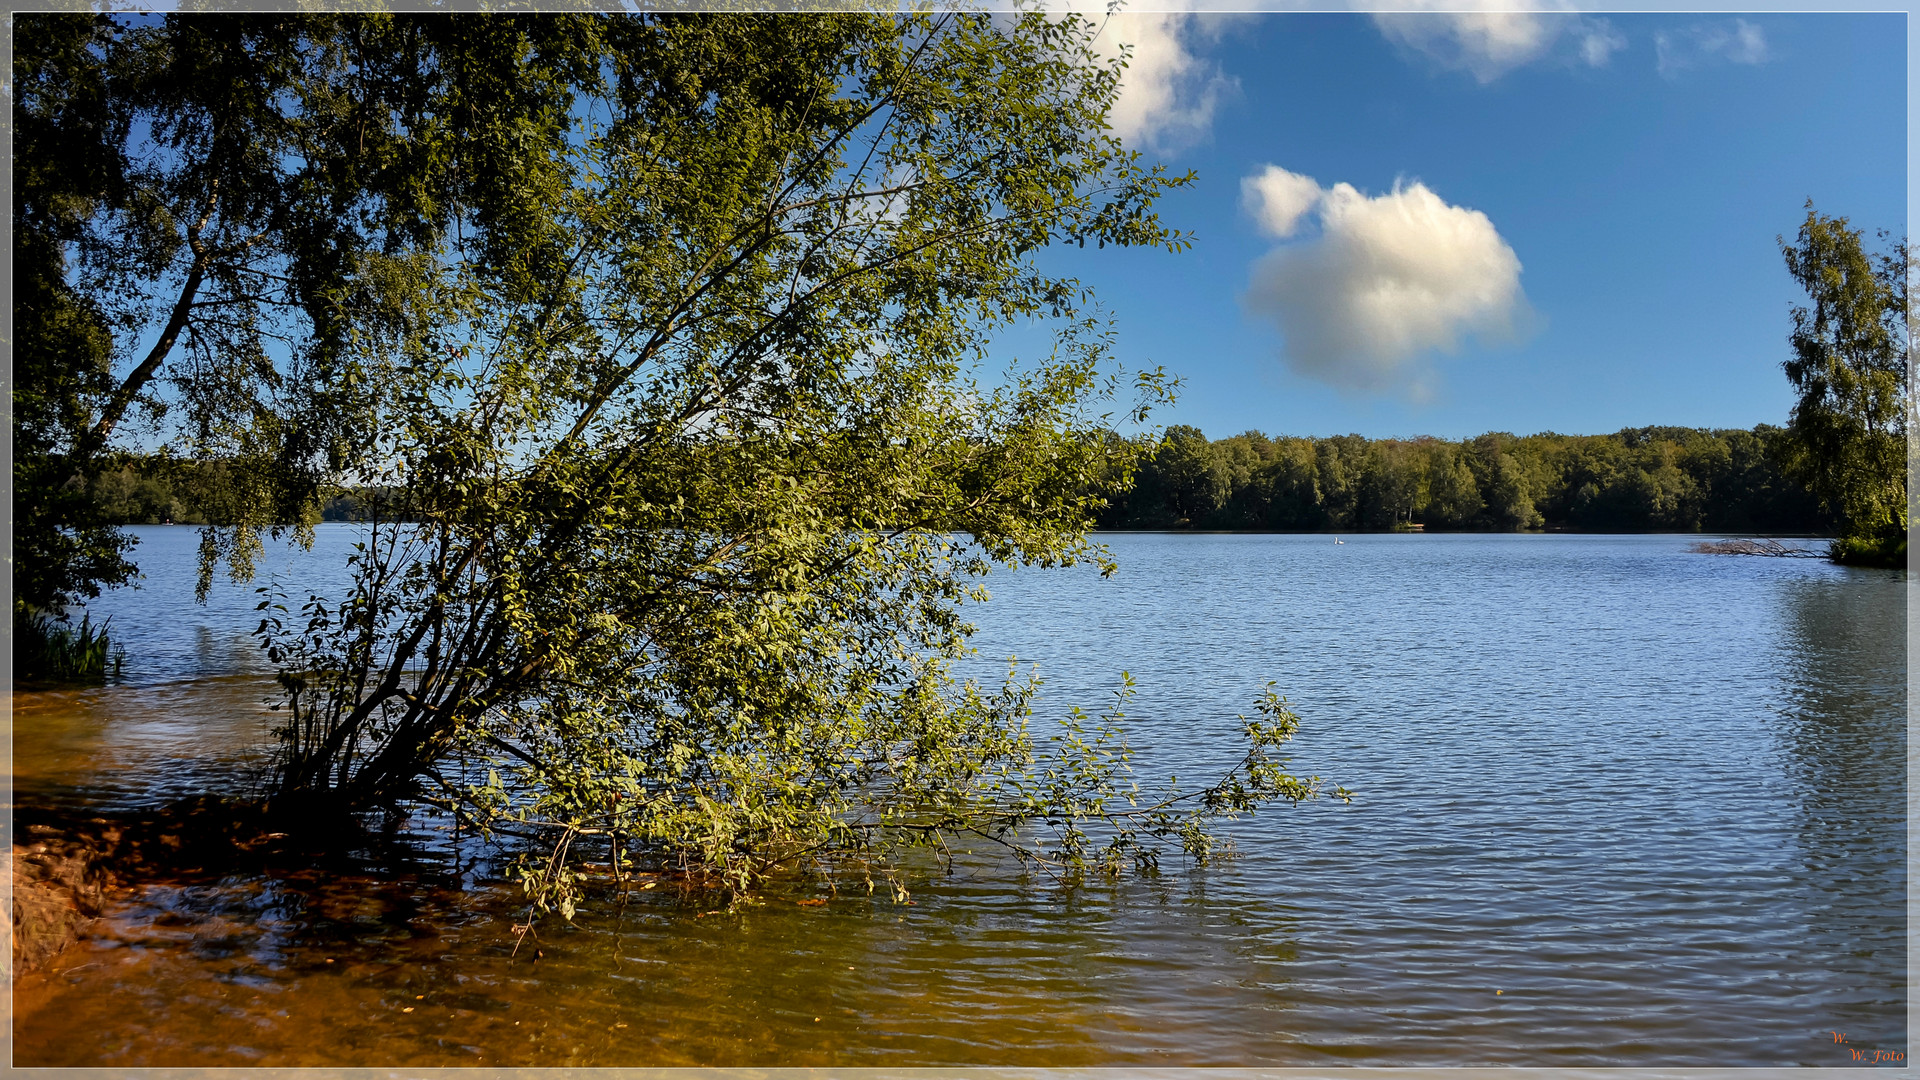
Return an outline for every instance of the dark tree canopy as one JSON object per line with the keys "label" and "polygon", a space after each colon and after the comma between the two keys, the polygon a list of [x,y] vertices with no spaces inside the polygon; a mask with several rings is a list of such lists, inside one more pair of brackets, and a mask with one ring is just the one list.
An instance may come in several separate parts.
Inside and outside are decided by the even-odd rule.
{"label": "dark tree canopy", "polygon": [[[528,136],[563,130],[577,79],[596,76],[602,21],[589,17],[170,16],[155,21],[87,14],[24,13],[15,18],[15,240],[16,610],[55,612],[130,578],[129,537],[88,515],[87,489],[123,445],[158,445],[185,459],[232,461],[219,486],[190,492],[209,516],[249,527],[300,527],[314,519],[322,490],[364,452],[370,412],[350,342],[393,317],[416,269],[448,229],[468,229],[485,256],[536,274],[555,257],[554,223],[529,214],[518,185],[539,180],[540,161],[520,152]],[[253,550],[251,528],[213,539],[245,577]]]}
{"label": "dark tree canopy", "polygon": [[96,516],[83,484],[75,483],[68,462],[76,441],[93,423],[97,405],[114,391],[114,325],[93,292],[68,281],[72,250],[88,237],[93,220],[125,201],[127,111],[112,95],[99,53],[113,40],[113,26],[104,19],[67,17],[43,20],[25,19],[16,34],[14,80],[14,224],[11,401],[15,463],[12,573],[16,611],[30,615],[59,610],[130,578],[126,536]]}

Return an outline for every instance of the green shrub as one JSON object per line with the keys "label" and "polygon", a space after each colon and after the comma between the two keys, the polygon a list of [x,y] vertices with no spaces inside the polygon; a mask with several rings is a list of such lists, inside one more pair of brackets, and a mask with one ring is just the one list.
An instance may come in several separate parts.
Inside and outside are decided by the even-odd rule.
{"label": "green shrub", "polygon": [[1847,565],[1882,568],[1903,569],[1907,568],[1907,537],[1902,534],[1889,537],[1847,537],[1834,540],[1830,548],[1830,558],[1835,562]]}

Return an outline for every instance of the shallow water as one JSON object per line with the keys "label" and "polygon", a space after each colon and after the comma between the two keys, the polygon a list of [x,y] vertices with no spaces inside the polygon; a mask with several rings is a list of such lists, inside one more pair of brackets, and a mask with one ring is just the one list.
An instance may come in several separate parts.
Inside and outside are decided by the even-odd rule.
{"label": "shallow water", "polygon": [[[1276,810],[1232,827],[1243,857],[1208,869],[1061,892],[982,861],[915,889],[912,906],[858,896],[804,908],[787,896],[721,915],[659,887],[514,949],[515,894],[489,878],[485,852],[416,821],[407,859],[376,851],[296,873],[168,883],[142,889],[89,941],[17,988],[16,1064],[1083,1065],[1850,1065],[1852,1049],[1906,1051],[1906,576],[1790,559],[1691,555],[1688,537],[1496,536],[1256,536],[1112,535],[1121,573],[1023,571],[993,578],[994,601],[978,612],[981,676],[997,680],[1009,652],[1036,663],[1047,684],[1040,717],[1103,704],[1125,667],[1141,684],[1129,718],[1143,769],[1196,779],[1233,759],[1234,716],[1273,678],[1305,720],[1294,763],[1356,790],[1356,801]],[[105,599],[130,656],[122,686],[15,698],[14,772],[20,800],[86,807],[146,806],[198,790],[231,791],[260,760],[267,682],[249,642],[254,594],[222,583],[205,609],[191,605],[192,529],[142,529],[147,588]],[[313,554],[282,557],[295,596],[335,581],[352,530],[330,527]]]}

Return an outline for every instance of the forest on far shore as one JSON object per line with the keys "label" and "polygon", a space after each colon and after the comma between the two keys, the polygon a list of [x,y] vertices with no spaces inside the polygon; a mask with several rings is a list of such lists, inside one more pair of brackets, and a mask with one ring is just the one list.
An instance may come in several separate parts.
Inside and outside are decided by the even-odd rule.
{"label": "forest on far shore", "polygon": [[1834,524],[1815,498],[1780,469],[1782,428],[1762,424],[1750,430],[1647,427],[1594,436],[1486,434],[1456,442],[1436,438],[1370,439],[1355,435],[1315,438],[1270,436],[1254,431],[1210,441],[1194,426],[1171,426],[1130,492],[1111,500],[1097,523],[1103,529],[1186,529],[1270,531],[1385,531],[1419,525],[1429,530],[1511,531],[1547,528],[1587,531],[1706,531],[1722,533],[1828,533]]}
{"label": "forest on far shore", "polygon": [[[1487,434],[1456,442],[1436,438],[1370,439],[1357,435],[1311,438],[1266,435],[1255,431],[1210,441],[1194,426],[1169,427],[1129,491],[1110,497],[1096,527],[1117,530],[1178,529],[1269,531],[1386,531],[1419,525],[1429,530],[1508,531],[1549,528],[1588,531],[1706,531],[1722,533],[1826,534],[1834,527],[1814,497],[1780,470],[1778,442],[1785,429],[1762,424],[1749,431],[1650,427],[1597,436]],[[99,474],[91,490],[102,520],[126,524],[223,524],[204,508],[219,503],[195,495],[232,486],[220,473],[229,466],[130,456]],[[320,509],[323,521],[356,520],[365,517],[364,494],[335,493]]]}

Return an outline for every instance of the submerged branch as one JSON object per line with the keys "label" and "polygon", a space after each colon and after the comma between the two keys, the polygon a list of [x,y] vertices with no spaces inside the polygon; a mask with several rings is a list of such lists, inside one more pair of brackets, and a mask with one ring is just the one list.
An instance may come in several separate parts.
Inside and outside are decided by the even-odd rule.
{"label": "submerged branch", "polygon": [[1689,549],[1692,553],[1717,554],[1753,555],[1785,557],[1807,557],[1826,558],[1826,551],[1795,545],[1787,545],[1768,538],[1695,542]]}

